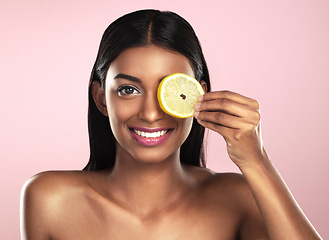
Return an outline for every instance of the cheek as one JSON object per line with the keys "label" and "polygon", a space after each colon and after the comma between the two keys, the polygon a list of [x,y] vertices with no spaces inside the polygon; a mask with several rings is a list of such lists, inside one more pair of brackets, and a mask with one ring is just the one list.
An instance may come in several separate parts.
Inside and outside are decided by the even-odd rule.
{"label": "cheek", "polygon": [[107,105],[108,107],[108,112],[109,118],[111,121],[115,121],[120,123],[124,123],[125,122],[134,116],[138,113],[139,106],[138,101],[120,101],[115,98],[110,98]]}
{"label": "cheek", "polygon": [[110,104],[106,105],[108,106],[108,113],[110,125],[113,134],[118,142],[121,144],[125,141],[123,140],[131,137],[129,132],[126,127],[127,121],[137,114],[136,113],[136,109],[139,107],[135,106],[137,104],[129,103],[123,103],[122,101],[118,101],[112,100]]}
{"label": "cheek", "polygon": [[185,141],[189,134],[191,130],[193,123],[193,117],[189,117],[191,118],[183,119],[179,119],[181,127],[182,126],[183,126],[181,132],[182,130],[182,136],[184,136],[185,137],[184,141]]}

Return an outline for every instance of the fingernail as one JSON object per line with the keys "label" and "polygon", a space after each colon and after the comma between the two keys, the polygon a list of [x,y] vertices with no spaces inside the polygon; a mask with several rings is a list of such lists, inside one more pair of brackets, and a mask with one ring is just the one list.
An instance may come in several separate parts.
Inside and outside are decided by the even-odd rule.
{"label": "fingernail", "polygon": [[196,103],[194,106],[195,110],[196,110],[200,109],[201,103]]}
{"label": "fingernail", "polygon": [[199,112],[195,111],[194,113],[194,117],[197,118],[199,116]]}
{"label": "fingernail", "polygon": [[203,95],[202,95],[198,97],[198,100],[199,102],[203,100]]}

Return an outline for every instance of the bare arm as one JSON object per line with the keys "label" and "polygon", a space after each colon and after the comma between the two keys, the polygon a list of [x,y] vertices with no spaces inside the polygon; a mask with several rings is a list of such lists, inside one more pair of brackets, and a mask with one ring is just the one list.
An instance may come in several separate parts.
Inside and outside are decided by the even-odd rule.
{"label": "bare arm", "polygon": [[[279,174],[269,159],[262,143],[260,125],[260,118],[259,105],[257,101],[229,91],[220,91],[216,92],[206,93],[200,101],[195,107],[196,111],[195,116],[201,125],[217,132],[223,136],[226,141],[228,153],[233,162],[238,166],[245,177],[248,183],[256,203],[264,221],[269,236],[271,240],[297,239],[299,240],[322,239],[303,213],[296,202]],[[242,239],[249,239],[246,234]],[[244,224],[251,224],[248,221]]]}
{"label": "bare arm", "polygon": [[246,178],[265,222],[267,230],[272,239],[321,239],[321,238],[309,221],[300,208],[279,174],[266,155],[265,155],[258,166],[250,167],[241,167],[240,169]]}

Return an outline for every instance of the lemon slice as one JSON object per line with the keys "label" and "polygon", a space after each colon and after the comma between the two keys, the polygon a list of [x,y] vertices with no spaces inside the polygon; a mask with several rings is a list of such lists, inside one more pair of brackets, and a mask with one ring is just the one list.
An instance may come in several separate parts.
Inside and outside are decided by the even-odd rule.
{"label": "lemon slice", "polygon": [[197,101],[199,96],[204,94],[203,88],[197,80],[185,74],[181,73],[174,73],[164,78],[161,82],[158,88],[157,95],[160,107],[166,113],[174,117],[181,118],[187,118],[193,116],[194,110],[194,105]]}

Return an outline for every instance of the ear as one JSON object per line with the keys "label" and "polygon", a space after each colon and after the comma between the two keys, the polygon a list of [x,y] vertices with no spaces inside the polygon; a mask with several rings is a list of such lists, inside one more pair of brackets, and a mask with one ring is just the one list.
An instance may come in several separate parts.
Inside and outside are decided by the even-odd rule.
{"label": "ear", "polygon": [[101,82],[95,81],[92,84],[91,89],[93,98],[96,105],[98,109],[104,116],[108,116],[107,108],[106,103],[105,93],[104,89],[101,88],[100,83]]}
{"label": "ear", "polygon": [[206,93],[208,89],[207,90],[207,85],[205,81],[201,80],[200,82],[203,89],[205,93]]}

